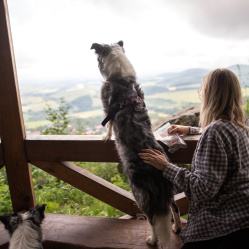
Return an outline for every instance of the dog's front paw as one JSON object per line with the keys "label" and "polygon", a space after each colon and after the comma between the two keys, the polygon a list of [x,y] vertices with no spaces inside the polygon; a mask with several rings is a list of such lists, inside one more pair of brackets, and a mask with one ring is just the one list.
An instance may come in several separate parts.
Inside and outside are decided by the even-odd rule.
{"label": "dog's front paw", "polygon": [[154,238],[152,237],[154,236],[150,236],[146,239],[146,243],[150,244],[151,245],[155,245],[157,242],[158,241]]}
{"label": "dog's front paw", "polygon": [[177,234],[180,233],[182,228],[181,225],[173,224],[172,227],[172,231]]}

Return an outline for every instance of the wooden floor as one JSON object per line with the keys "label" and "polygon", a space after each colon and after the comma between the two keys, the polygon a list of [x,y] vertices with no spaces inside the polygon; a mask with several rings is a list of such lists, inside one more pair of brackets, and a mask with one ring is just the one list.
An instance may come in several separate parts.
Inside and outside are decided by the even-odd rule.
{"label": "wooden floor", "polygon": [[[148,249],[163,248],[160,244],[157,246],[150,246],[145,243],[146,238],[151,234],[149,226],[145,220],[119,219],[109,218],[87,217],[71,216],[56,214],[47,214],[42,226],[43,227],[44,239],[43,243],[44,249],[84,249],[88,248],[109,249],[115,248],[122,249]],[[7,249],[8,247],[9,236],[1,223],[0,225],[0,249]],[[168,249],[181,249],[181,241],[178,235],[177,235],[172,232],[172,238]]]}

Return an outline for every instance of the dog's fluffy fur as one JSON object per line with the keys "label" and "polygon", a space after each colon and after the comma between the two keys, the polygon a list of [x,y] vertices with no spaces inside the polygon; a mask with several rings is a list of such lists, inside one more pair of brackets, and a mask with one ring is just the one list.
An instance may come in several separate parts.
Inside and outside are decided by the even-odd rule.
{"label": "dog's fluffy fur", "polygon": [[[156,244],[159,237],[162,243],[166,244],[170,241],[171,225],[171,215],[170,208],[172,207],[175,223],[173,229],[175,232],[179,232],[181,228],[181,224],[178,210],[173,198],[173,184],[162,176],[162,172],[149,165],[144,163],[137,154],[144,148],[157,149],[166,155],[163,149],[156,140],[151,129],[151,123],[146,108],[139,106],[135,103],[126,105],[117,112],[113,119],[109,121],[109,130],[106,139],[110,139],[111,135],[112,125],[114,130],[116,147],[123,164],[123,169],[128,179],[137,203],[146,216],[152,229],[152,235],[146,239],[149,244]],[[91,48],[95,50],[99,64],[100,71],[105,80],[103,83],[101,91],[101,98],[105,114],[108,115],[124,103],[124,100],[132,96],[135,92],[140,98],[144,99],[144,95],[139,85],[136,81],[136,74],[132,65],[126,57],[123,47],[123,41],[111,45],[94,43]]]}
{"label": "dog's fluffy fur", "polygon": [[23,214],[11,213],[7,213],[0,216],[0,220],[8,231],[10,235],[9,249],[43,249],[42,242],[42,233],[41,224],[44,218],[44,212],[46,204],[41,204],[43,205],[38,205],[34,208],[27,212]]}

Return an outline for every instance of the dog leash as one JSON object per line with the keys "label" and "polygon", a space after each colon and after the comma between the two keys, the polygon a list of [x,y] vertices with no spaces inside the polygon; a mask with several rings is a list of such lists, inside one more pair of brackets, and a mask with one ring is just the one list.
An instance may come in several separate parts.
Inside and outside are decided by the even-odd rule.
{"label": "dog leash", "polygon": [[138,93],[136,93],[132,96],[127,98],[116,108],[109,114],[106,117],[102,122],[101,125],[104,126],[105,126],[107,122],[108,122],[115,117],[115,116],[119,110],[123,109],[123,107],[132,104],[134,107],[134,104],[137,104],[137,106],[133,108],[135,108],[135,110],[140,111],[144,108],[146,107],[146,106],[143,99],[136,94]]}

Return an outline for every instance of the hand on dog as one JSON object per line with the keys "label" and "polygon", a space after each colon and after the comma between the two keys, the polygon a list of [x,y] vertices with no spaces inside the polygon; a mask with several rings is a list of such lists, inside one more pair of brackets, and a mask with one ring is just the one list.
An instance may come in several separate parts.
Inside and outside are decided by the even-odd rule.
{"label": "hand on dog", "polygon": [[169,163],[166,158],[164,154],[157,150],[146,149],[142,149],[142,152],[145,152],[143,153],[139,153],[140,158],[143,159],[144,162],[153,166],[159,170],[164,170]]}

